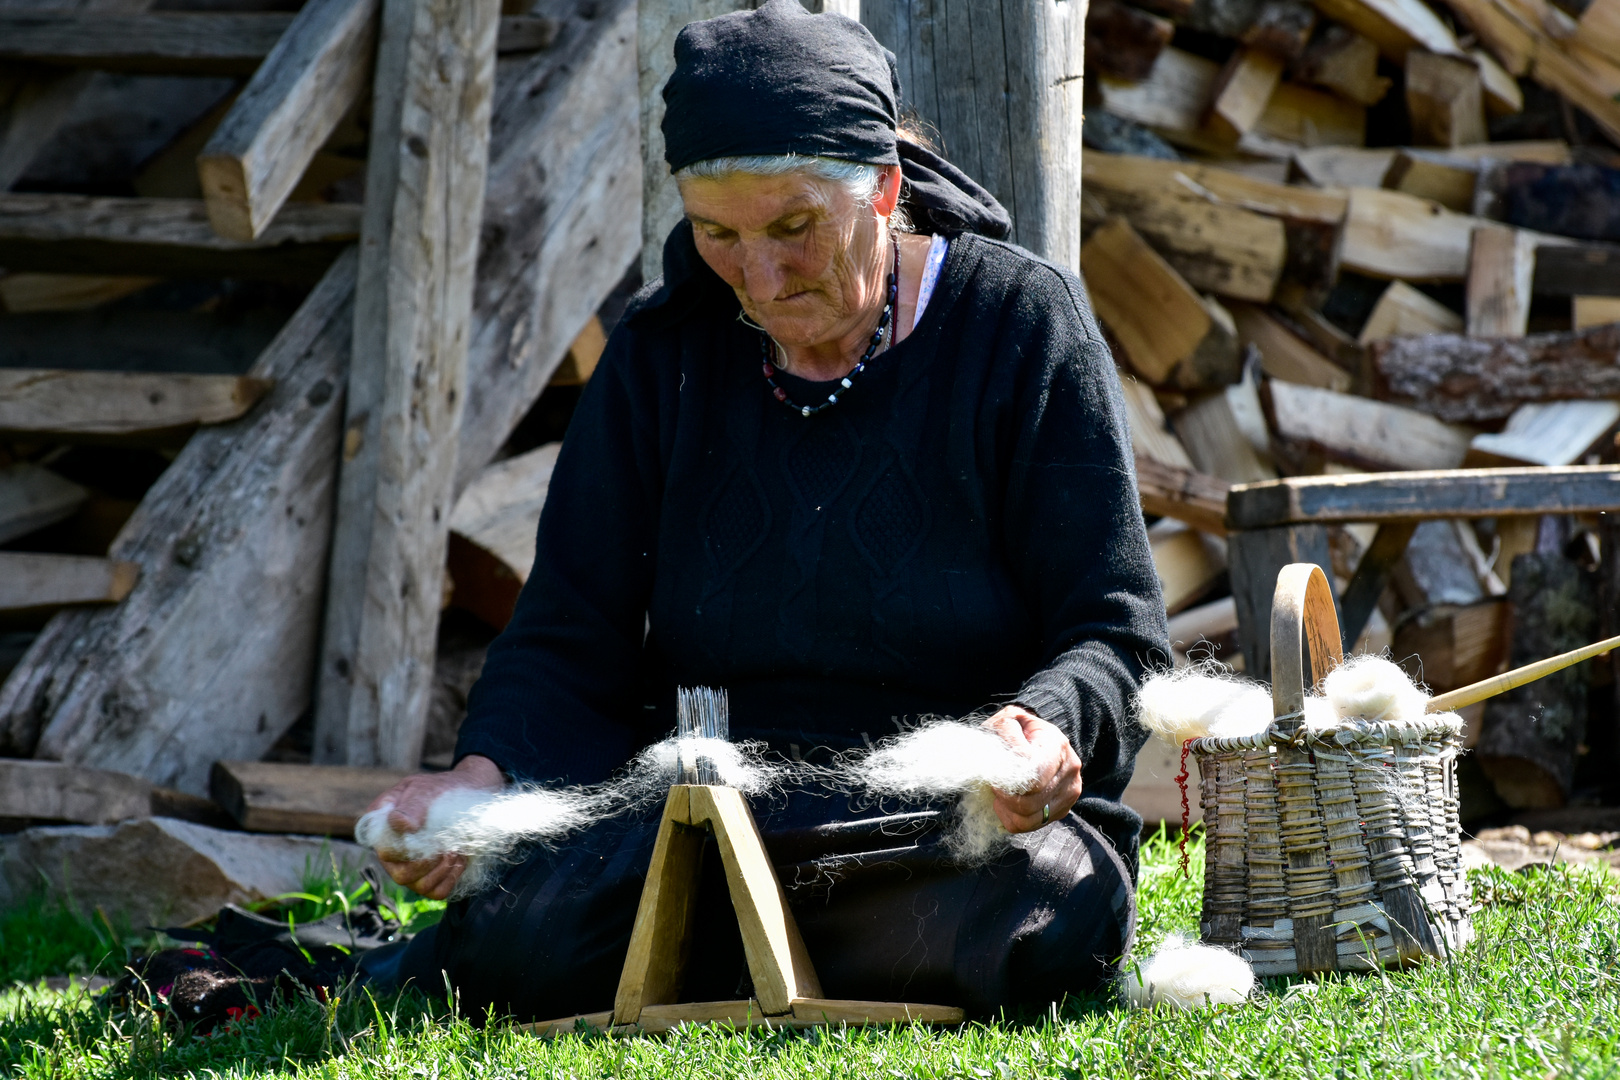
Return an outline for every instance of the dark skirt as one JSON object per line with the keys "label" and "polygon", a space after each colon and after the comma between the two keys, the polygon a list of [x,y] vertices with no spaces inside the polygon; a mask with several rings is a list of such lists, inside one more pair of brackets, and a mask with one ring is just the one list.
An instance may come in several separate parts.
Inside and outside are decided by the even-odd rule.
{"label": "dark skirt", "polygon": [[[1013,837],[1007,851],[984,865],[965,867],[945,850],[941,836],[950,816],[935,809],[891,814],[841,798],[800,792],[770,800],[753,800],[755,816],[827,997],[954,1005],[977,1017],[1026,1006],[1043,1007],[1070,994],[1096,990],[1112,975],[1134,932],[1135,902],[1131,876],[1114,848],[1096,829],[1073,813],[1036,832]],[[464,1014],[479,1018],[491,1012],[533,1021],[611,1009],[658,825],[656,813],[642,818],[605,820],[552,851],[538,850],[510,868],[497,887],[451,905],[441,923],[418,936],[398,959],[372,972],[379,982],[414,980],[431,994],[449,983],[458,993]],[[705,850],[697,920],[682,1000],[747,999],[753,991],[718,852],[711,837]]]}

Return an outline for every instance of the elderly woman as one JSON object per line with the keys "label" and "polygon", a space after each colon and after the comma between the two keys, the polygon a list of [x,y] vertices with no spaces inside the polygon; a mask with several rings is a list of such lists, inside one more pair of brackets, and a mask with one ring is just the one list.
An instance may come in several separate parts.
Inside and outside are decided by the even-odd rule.
{"label": "elderly woman", "polygon": [[[1128,707],[1144,663],[1165,646],[1164,614],[1139,511],[1125,421],[1108,352],[1075,276],[997,239],[1009,231],[1005,211],[960,171],[897,134],[900,96],[892,58],[857,22],[774,0],[761,8],[687,26],[678,38],[663,133],[686,213],[664,247],[664,277],[641,292],[612,338],[571,424],[540,521],[536,562],[511,623],[491,648],[449,773],[410,778],[389,793],[396,829],[420,828],[430,799],[452,786],[495,788],[507,780],[598,782],[674,727],[675,688],[708,684],[729,690],[732,732],[801,760],[864,745],[923,715],[980,716],[1039,767],[1033,791],[997,793],[995,808],[1013,843],[989,866],[963,867],[940,844],[941,809],[890,817],[838,797],[797,795],[754,803],[762,830],[828,997],[955,1003],[979,1014],[1096,987],[1128,946],[1134,922],[1133,878],[1139,818],[1119,802],[1143,736]],[[543,1018],[611,1007],[656,827],[652,819],[606,821],[509,869],[499,887],[452,905],[442,923],[373,975],[457,986],[464,1006]],[[709,859],[685,990],[692,1001],[747,996],[747,969],[716,859]],[[449,894],[465,862],[448,857],[388,866],[397,880],[430,897]]]}

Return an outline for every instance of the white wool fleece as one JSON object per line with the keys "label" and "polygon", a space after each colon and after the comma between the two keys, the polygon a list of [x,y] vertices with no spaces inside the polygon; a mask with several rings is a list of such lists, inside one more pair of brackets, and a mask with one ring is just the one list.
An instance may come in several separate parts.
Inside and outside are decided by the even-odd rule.
{"label": "white wool fleece", "polygon": [[1253,970],[1241,956],[1227,950],[1176,937],[1169,938],[1146,960],[1138,963],[1128,958],[1124,966],[1124,991],[1133,1005],[1144,1007],[1164,1003],[1183,1010],[1214,1004],[1239,1004],[1246,1000],[1255,985]]}

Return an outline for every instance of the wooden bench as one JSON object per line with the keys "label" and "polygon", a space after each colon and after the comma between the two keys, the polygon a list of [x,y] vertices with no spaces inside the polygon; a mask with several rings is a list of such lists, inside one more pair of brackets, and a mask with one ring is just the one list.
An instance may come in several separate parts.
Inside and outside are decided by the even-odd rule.
{"label": "wooden bench", "polygon": [[1229,531],[1231,583],[1239,621],[1239,641],[1249,673],[1270,671],[1269,611],[1279,570],[1292,562],[1315,562],[1332,578],[1327,526],[1348,523],[1377,523],[1378,530],[1342,595],[1336,598],[1346,652],[1359,637],[1385,587],[1390,569],[1401,558],[1418,524],[1426,520],[1558,514],[1620,512],[1620,466],[1574,466],[1422,471],[1301,477],[1234,486],[1228,495],[1226,524]]}

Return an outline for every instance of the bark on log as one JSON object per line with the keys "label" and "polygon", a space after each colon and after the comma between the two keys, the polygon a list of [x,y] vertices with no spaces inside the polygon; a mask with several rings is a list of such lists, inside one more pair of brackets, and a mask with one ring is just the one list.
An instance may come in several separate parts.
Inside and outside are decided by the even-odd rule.
{"label": "bark on log", "polygon": [[1086,46],[1096,70],[1132,81],[1139,81],[1148,78],[1160,53],[1173,36],[1175,26],[1172,22],[1116,0],[1095,0],[1089,7],[1086,18]]}
{"label": "bark on log", "polygon": [[[1504,801],[1516,809],[1544,809],[1561,807],[1571,792],[1577,749],[1586,731],[1588,666],[1581,663],[1487,701],[1481,736],[1476,748],[1480,764]],[[1516,667],[1591,643],[1598,627],[1596,581],[1558,550],[1539,551],[1514,558],[1509,596],[1514,612],[1510,666]]]}
{"label": "bark on log", "polygon": [[1576,332],[1533,335],[1522,338],[1482,340],[1449,333],[1391,339],[1371,345],[1374,364],[1380,380],[1380,395],[1452,422],[1476,422],[1505,419],[1522,403],[1620,397],[1620,324],[1607,324]]}

